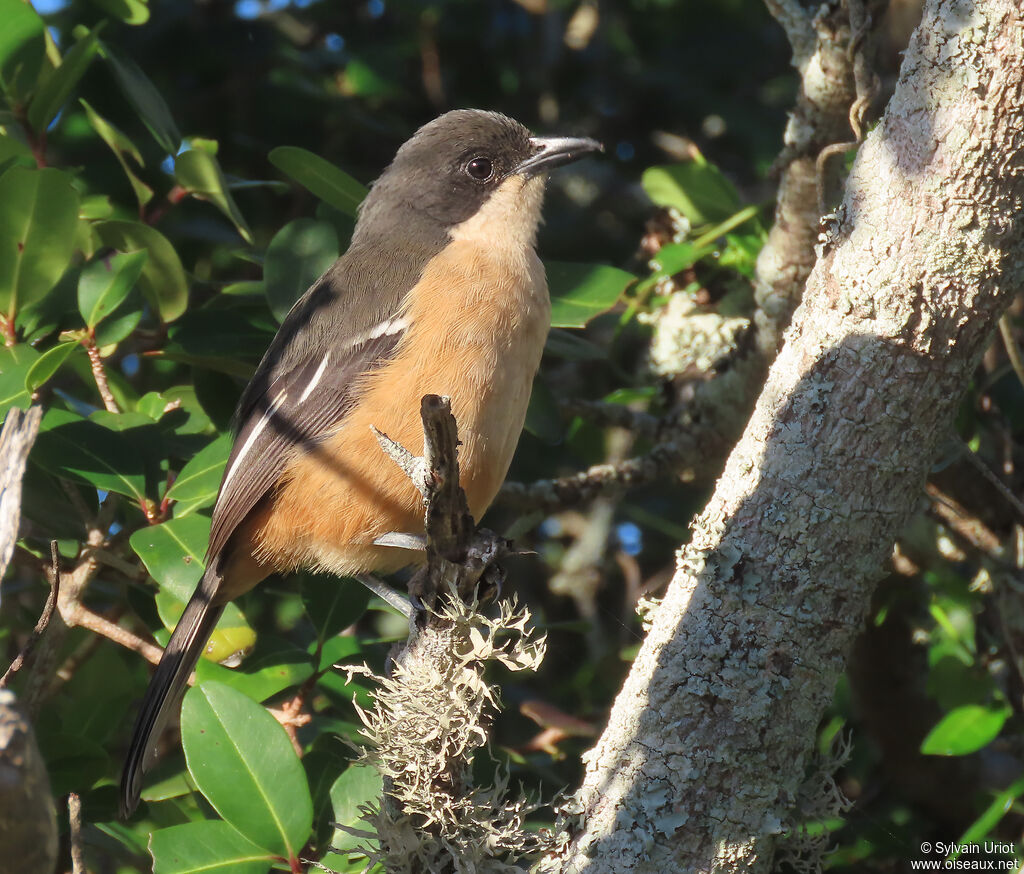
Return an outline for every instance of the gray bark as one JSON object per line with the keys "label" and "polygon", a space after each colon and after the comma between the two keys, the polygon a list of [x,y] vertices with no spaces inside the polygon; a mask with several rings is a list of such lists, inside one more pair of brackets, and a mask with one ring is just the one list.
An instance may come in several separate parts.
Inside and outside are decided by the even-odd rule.
{"label": "gray bark", "polygon": [[1024,19],[1018,0],[929,0],[883,120],[864,142],[850,176],[837,237],[817,264],[749,424],[679,560],[677,572],[597,746],[587,756],[578,835],[559,860],[565,872],[763,870],[770,864],[775,836],[788,828],[818,722],[867,611],[871,594],[898,531],[921,502],[927,471],[995,324],[1024,278]]}

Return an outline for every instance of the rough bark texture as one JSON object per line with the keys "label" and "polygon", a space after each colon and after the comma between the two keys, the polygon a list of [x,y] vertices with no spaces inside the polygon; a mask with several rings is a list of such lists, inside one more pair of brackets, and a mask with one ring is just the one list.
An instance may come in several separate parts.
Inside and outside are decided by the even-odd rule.
{"label": "rough bark texture", "polygon": [[579,836],[563,856],[561,870],[577,872],[764,870],[772,857],[774,837],[787,828],[821,713],[829,700],[896,533],[922,500],[925,474],[998,318],[1024,277],[1024,15],[1017,0],[929,0],[884,119],[862,146],[848,184],[837,237],[817,265],[752,418],[705,511],[695,522],[692,543],[680,552],[678,570],[599,743],[588,755]]}
{"label": "rough bark texture", "polygon": [[[793,50],[792,64],[800,74],[800,88],[784,134],[784,148],[776,163],[781,169],[774,224],[758,257],[755,298],[759,307],[755,316],[757,344],[770,358],[786,328],[815,261],[814,250],[819,223],[817,155],[825,146],[850,139],[849,109],[855,97],[853,67],[848,49],[851,37],[848,18],[838,6],[829,15],[825,6],[816,17],[796,0],[767,0],[767,7],[784,28]],[[834,160],[831,165],[835,176],[839,162]]]}

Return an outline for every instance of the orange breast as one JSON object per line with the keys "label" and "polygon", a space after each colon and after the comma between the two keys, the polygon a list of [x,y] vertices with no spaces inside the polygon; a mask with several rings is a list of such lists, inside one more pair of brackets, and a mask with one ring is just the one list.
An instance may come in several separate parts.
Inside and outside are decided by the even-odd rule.
{"label": "orange breast", "polygon": [[416,454],[422,453],[421,397],[428,393],[450,396],[460,435],[460,475],[474,519],[482,515],[503,483],[522,428],[534,375],[539,364],[550,316],[544,270],[531,248],[518,257],[497,260],[492,252],[472,242],[453,242],[435,259],[411,293],[405,317],[411,324],[393,359],[385,366],[362,378],[357,405],[323,444],[324,452],[299,455],[289,464],[256,535],[258,558],[280,570],[307,565],[341,574],[397,569],[417,558],[407,551],[372,546],[373,539],[387,532],[423,532],[423,509],[420,495],[395,463],[382,452],[371,430],[371,424]]}

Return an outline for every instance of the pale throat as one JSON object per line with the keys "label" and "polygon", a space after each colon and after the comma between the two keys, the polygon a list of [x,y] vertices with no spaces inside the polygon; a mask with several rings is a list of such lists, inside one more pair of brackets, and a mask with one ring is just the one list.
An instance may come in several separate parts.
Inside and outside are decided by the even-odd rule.
{"label": "pale throat", "polygon": [[452,241],[470,243],[520,255],[534,248],[540,219],[545,185],[545,175],[538,175],[528,179],[519,175],[512,175],[495,190],[474,215],[449,229],[449,236]]}

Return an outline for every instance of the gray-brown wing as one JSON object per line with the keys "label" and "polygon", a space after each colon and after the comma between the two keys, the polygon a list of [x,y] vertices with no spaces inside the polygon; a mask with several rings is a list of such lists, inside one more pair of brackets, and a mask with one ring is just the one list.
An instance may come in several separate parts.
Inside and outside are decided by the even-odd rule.
{"label": "gray-brown wing", "polygon": [[[237,414],[237,432],[213,514],[207,561],[213,560],[224,548],[236,528],[277,481],[296,447],[313,448],[348,412],[356,401],[354,388],[359,374],[380,366],[392,357],[403,333],[404,324],[392,315],[398,308],[392,308],[392,314],[376,313],[377,323],[356,333],[340,331],[336,324],[327,332],[305,313],[293,311],[286,320],[241,399]],[[295,355],[296,345],[302,345],[302,355]],[[296,341],[296,330],[305,330]]]}

